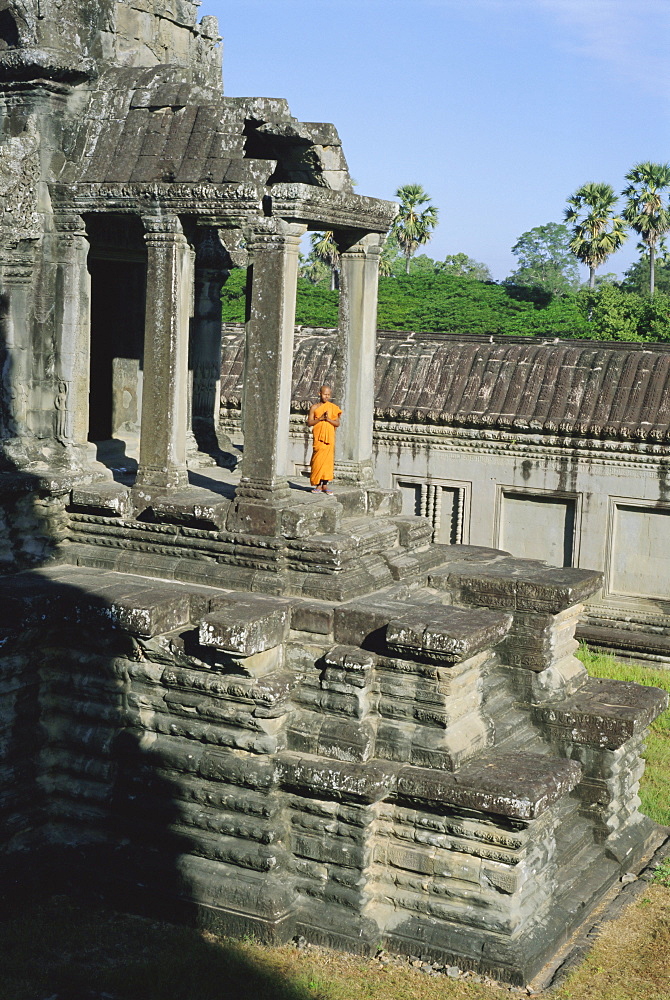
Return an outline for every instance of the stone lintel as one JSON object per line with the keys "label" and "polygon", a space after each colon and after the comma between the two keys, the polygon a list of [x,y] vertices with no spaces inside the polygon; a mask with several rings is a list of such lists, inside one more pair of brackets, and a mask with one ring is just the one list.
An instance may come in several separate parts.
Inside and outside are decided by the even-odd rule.
{"label": "stone lintel", "polygon": [[387,234],[398,211],[396,203],[342,191],[335,191],[313,185],[298,183],[278,183],[271,188],[273,214],[289,219],[307,219],[314,229],[343,230],[354,231],[360,239],[369,233]]}
{"label": "stone lintel", "polygon": [[589,678],[581,690],[571,698],[556,705],[535,707],[534,717],[558,738],[615,751],[630,739],[642,733],[668,706],[668,694],[659,688],[643,686],[628,682],[595,678]]}

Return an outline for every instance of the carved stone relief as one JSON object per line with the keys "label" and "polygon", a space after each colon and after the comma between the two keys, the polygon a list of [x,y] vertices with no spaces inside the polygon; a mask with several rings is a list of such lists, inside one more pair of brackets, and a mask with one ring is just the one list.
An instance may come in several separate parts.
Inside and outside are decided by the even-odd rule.
{"label": "carved stone relief", "polygon": [[6,243],[16,243],[24,239],[38,239],[42,231],[42,223],[37,208],[37,189],[40,173],[39,151],[40,139],[35,116],[31,114],[21,135],[6,139],[0,143],[0,238]]}

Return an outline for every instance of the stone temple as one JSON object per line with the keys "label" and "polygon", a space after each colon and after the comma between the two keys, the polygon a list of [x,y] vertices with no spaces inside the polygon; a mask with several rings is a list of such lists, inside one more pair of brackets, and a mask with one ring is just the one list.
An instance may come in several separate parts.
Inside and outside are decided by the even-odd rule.
{"label": "stone temple", "polygon": [[[0,649],[0,845],[4,888],[82,880],[120,905],[157,911],[209,927],[282,941],[296,936],[365,954],[378,946],[481,970],[514,983],[529,982],[619,879],[653,852],[665,833],[638,812],[644,730],[666,704],[660,690],[589,678],[575,656],[574,632],[583,604],[602,584],[599,572],[551,566],[490,548],[433,543],[428,520],[402,513],[399,491],[379,486],[372,461],[378,248],[397,211],[392,203],[355,195],[334,126],[295,121],[283,100],[223,97],[217,23],[189,0],[0,0]],[[335,498],[314,496],[287,474],[298,244],[307,229],[333,230],[343,257],[335,356],[337,398],[342,408]],[[226,442],[216,437],[221,350],[220,289],[232,266],[249,267],[242,393],[243,460],[237,472],[225,467]]]}

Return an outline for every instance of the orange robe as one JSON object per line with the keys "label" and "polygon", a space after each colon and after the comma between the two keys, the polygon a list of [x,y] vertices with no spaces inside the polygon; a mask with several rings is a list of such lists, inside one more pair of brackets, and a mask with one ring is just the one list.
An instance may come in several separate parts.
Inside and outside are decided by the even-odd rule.
{"label": "orange robe", "polygon": [[[318,486],[321,481],[330,481],[334,479],[335,434],[336,430],[329,422],[319,420],[312,428],[313,436],[313,451],[311,461],[310,483],[314,486]],[[317,421],[325,412],[330,419],[338,419],[343,411],[332,402],[318,404],[314,413]]]}

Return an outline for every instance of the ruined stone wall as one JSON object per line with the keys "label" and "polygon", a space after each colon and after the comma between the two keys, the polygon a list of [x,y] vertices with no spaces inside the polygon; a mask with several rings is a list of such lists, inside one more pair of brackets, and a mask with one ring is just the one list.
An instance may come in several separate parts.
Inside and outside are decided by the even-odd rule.
{"label": "ruined stone wall", "polygon": [[199,24],[197,19],[199,3],[188,0],[119,0],[116,7],[113,37],[102,40],[105,47],[111,50],[107,57],[123,66],[149,66],[168,64],[191,68],[195,82],[221,89],[221,52],[219,46],[218,23],[215,17],[205,16]]}
{"label": "ruined stone wall", "polygon": [[221,89],[221,56],[216,17],[206,16],[198,23],[199,3],[188,0],[46,0],[3,0],[4,28],[0,36],[0,77],[30,77],[39,66],[46,76],[79,82],[96,75],[110,65],[144,67],[169,64],[190,69],[194,80]]}

